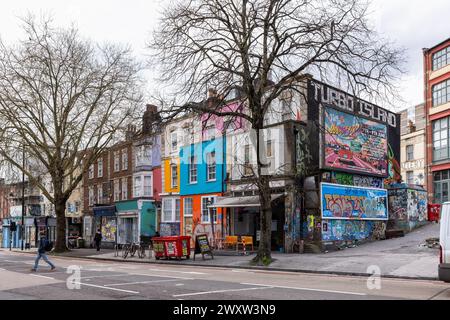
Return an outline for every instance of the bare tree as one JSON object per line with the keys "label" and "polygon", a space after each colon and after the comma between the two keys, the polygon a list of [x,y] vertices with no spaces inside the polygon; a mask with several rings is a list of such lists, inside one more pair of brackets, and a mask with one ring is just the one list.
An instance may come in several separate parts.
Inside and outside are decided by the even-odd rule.
{"label": "bare tree", "polygon": [[[254,262],[267,264],[271,262],[271,215],[270,176],[262,174],[264,147],[260,140],[260,132],[264,127],[264,119],[272,103],[288,91],[301,93],[299,78],[307,72],[324,81],[373,100],[385,100],[396,96],[394,81],[401,70],[402,52],[376,34],[367,21],[369,4],[361,0],[180,0],[165,8],[159,26],[148,46],[153,50],[153,63],[161,69],[161,82],[167,85],[165,89],[166,101],[172,100],[177,102],[162,110],[163,119],[188,110],[220,116],[233,116],[245,119],[255,132],[253,140],[257,151],[257,163],[255,180],[260,193],[261,215],[261,239],[257,255]],[[243,103],[246,107],[235,111],[223,108],[223,101],[234,87],[240,87],[244,95]],[[201,101],[209,88],[217,89],[217,98],[213,103],[193,103],[189,101]]]}
{"label": "bare tree", "polygon": [[[82,175],[96,161],[99,156],[121,133],[121,128],[125,127],[141,104],[141,79],[139,75],[141,67],[134,59],[129,48],[112,44],[98,45],[82,38],[75,27],[65,28],[53,28],[51,18],[38,21],[32,16],[23,20],[24,39],[11,47],[0,41],[0,156],[2,161],[25,173],[27,180],[39,187],[45,197],[54,205],[57,219],[57,237],[54,249],[59,252],[66,250],[65,239],[65,211],[66,201],[82,179]],[[51,187],[42,183],[42,176],[51,176]],[[28,159],[28,165],[23,167],[22,154]]]}

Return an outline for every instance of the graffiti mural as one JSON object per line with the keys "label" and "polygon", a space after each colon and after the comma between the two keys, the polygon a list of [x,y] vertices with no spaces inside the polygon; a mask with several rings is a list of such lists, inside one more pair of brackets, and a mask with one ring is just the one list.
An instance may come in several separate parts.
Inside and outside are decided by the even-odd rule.
{"label": "graffiti mural", "polygon": [[327,241],[344,241],[361,240],[369,238],[371,235],[374,223],[373,221],[355,220],[324,220],[323,225],[322,236],[322,240]]}
{"label": "graffiti mural", "polygon": [[352,174],[336,172],[332,172],[331,178],[331,182],[336,184],[353,186],[354,185],[353,176]]}
{"label": "graffiti mural", "polygon": [[401,168],[398,159],[395,154],[393,148],[389,142],[388,163],[388,177],[389,178],[385,179],[385,186],[388,186],[392,184],[401,182],[402,179],[401,174]]}
{"label": "graffiti mural", "polygon": [[386,239],[385,238],[385,234],[387,227],[387,223],[383,221],[374,221],[373,223],[372,238],[376,240]]}
{"label": "graffiti mural", "polygon": [[408,215],[409,221],[422,222],[427,220],[427,195],[426,191],[415,190],[410,188],[408,191]]}
{"label": "graffiti mural", "polygon": [[326,219],[349,219],[372,220],[388,220],[388,199],[387,190],[381,189],[356,187],[321,183],[322,217]]}
{"label": "graffiti mural", "polygon": [[354,175],[353,178],[353,184],[354,186],[363,187],[367,187],[383,189],[384,187],[383,180],[382,178],[370,177],[366,176]]}
{"label": "graffiti mural", "polygon": [[388,193],[389,195],[389,219],[394,220],[403,221],[407,219],[407,189],[390,189]]}
{"label": "graffiti mural", "polygon": [[310,151],[310,133],[306,128],[302,126],[298,130],[296,137],[296,160],[297,173],[300,175],[307,175],[310,164],[313,160],[313,157]]}
{"label": "graffiti mural", "polygon": [[387,156],[387,129],[386,125],[342,112],[326,107],[324,111],[325,142],[324,163],[325,168],[345,170],[375,175],[384,177],[387,176],[388,167]]}

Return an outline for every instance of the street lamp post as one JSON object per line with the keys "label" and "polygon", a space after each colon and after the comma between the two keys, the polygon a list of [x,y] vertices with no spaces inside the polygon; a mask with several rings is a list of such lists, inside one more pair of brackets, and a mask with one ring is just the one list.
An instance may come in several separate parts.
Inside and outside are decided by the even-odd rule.
{"label": "street lamp post", "polygon": [[21,227],[21,249],[23,252],[24,248],[24,244],[25,228],[24,222],[25,206],[25,172],[24,174],[25,166],[25,146],[23,146],[23,155],[22,153],[23,158],[22,177],[22,213],[21,222],[22,220]]}

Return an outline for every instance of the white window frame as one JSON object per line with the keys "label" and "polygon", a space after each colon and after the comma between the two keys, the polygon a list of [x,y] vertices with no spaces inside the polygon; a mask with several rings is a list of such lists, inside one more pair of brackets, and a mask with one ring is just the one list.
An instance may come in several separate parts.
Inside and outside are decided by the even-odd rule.
{"label": "white window frame", "polygon": [[88,202],[89,206],[93,206],[95,201],[94,196],[94,188],[92,185],[88,187]]}
{"label": "white window frame", "polygon": [[[179,198],[163,198],[162,201],[162,211],[161,218],[162,222],[180,222],[180,207],[181,199]],[[170,211],[170,219],[166,219],[166,206],[168,202],[172,203],[169,205],[171,206]],[[178,201],[178,213],[177,215],[176,204]]]}
{"label": "white window frame", "polygon": [[114,151],[114,172],[119,172],[120,170],[120,155],[119,151]]}
{"label": "white window frame", "polygon": [[120,189],[120,179],[115,179],[113,183],[114,187],[114,201],[120,201],[121,192]]}
{"label": "white window frame", "polygon": [[[196,184],[198,181],[198,172],[197,157],[195,156],[191,156],[189,162],[189,183],[192,184]],[[195,180],[192,178],[195,176]],[[194,160],[194,161],[191,160],[195,159]],[[195,175],[194,174],[195,172]]]}
{"label": "white window frame", "polygon": [[103,202],[103,188],[102,184],[98,184],[97,187],[97,202],[98,204],[102,204]]}
{"label": "white window frame", "polygon": [[99,158],[97,161],[97,175],[99,178],[103,177],[103,158]]}
{"label": "white window frame", "polygon": [[123,171],[128,170],[128,154],[127,149],[122,149],[122,169]]}
{"label": "white window frame", "polygon": [[91,164],[89,167],[88,171],[88,175],[89,179],[93,179],[94,177],[94,164]]}
{"label": "white window frame", "polygon": [[[171,187],[174,188],[178,188],[178,166],[175,164],[171,164],[170,167],[171,173],[170,171],[171,179]],[[176,175],[175,174],[176,179],[174,179],[174,172]],[[174,183],[175,181],[175,185]]]}
{"label": "white window frame", "polygon": [[[217,152],[213,151],[206,154],[206,168],[207,166],[206,178],[208,182],[213,182],[217,180],[217,166],[216,153]],[[210,178],[210,174],[214,173],[214,177],[212,178]],[[210,163],[211,158],[212,159],[214,159],[214,163]],[[212,154],[214,154],[214,158],[212,158]],[[212,173],[212,169],[214,169],[214,170]]]}
{"label": "white window frame", "polygon": [[[217,208],[207,208],[209,207],[204,208],[204,200],[208,199],[213,201],[212,202],[211,204],[212,204],[216,203],[217,199],[217,196],[202,196],[201,199],[201,223],[211,223],[210,220],[210,214],[209,210],[213,210],[216,212],[212,215],[215,216],[215,220],[214,223],[217,224],[217,219],[218,215],[217,212]],[[205,215],[204,214],[206,209],[207,213],[207,219],[204,219]]]}
{"label": "white window frame", "polygon": [[176,130],[170,133],[170,148],[171,152],[177,152],[178,150],[178,134]]}
{"label": "white window frame", "polygon": [[[193,215],[193,198],[191,197],[187,197],[183,199],[183,211],[184,217],[192,217]],[[187,209],[189,206],[190,210],[188,213],[186,209]],[[187,205],[188,199],[190,203],[190,206]]]}
{"label": "white window frame", "polygon": [[[133,177],[133,196],[134,198],[143,197],[153,197],[153,173],[151,172],[141,172],[143,173],[135,174]],[[148,190],[146,190],[146,187],[145,182],[146,178],[150,178],[150,184],[151,185],[147,186]],[[138,182],[135,180],[139,179],[139,181]],[[149,192],[145,192],[147,191],[151,191]]]}
{"label": "white window frame", "polygon": [[128,179],[129,178],[125,177],[121,179],[121,188],[122,200],[127,200],[128,198]]}

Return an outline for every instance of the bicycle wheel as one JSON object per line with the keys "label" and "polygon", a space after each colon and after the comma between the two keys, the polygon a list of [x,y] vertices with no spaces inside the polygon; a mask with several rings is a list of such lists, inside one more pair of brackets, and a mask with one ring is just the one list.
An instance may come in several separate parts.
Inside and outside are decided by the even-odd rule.
{"label": "bicycle wheel", "polygon": [[129,249],[129,245],[124,245],[123,248],[123,258],[126,259],[128,255],[130,250]]}
{"label": "bicycle wheel", "polygon": [[145,251],[145,247],[141,245],[140,247],[139,245],[138,256],[140,258],[144,258],[146,255]]}
{"label": "bicycle wheel", "polygon": [[132,244],[134,245],[131,245],[130,254],[131,257],[134,257],[136,253],[137,250],[136,245]]}

